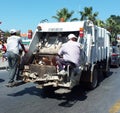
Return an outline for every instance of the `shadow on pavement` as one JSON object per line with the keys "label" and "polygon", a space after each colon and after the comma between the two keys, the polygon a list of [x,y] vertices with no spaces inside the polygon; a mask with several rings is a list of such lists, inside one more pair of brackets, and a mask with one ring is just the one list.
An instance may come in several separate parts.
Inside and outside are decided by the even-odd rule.
{"label": "shadow on pavement", "polygon": [[25,89],[20,91],[16,93],[8,94],[8,96],[14,96],[14,97],[18,96],[22,96],[26,94],[34,95],[39,96],[40,96],[41,92],[41,90],[36,88],[37,87],[33,86],[31,87],[25,88]]}
{"label": "shadow on pavement", "polygon": [[6,80],[0,79],[0,83],[5,81]]}
{"label": "shadow on pavement", "polygon": [[87,91],[86,91],[80,86],[78,86],[74,88],[73,89],[70,93],[64,94],[56,94],[54,91],[56,88],[51,87],[43,89],[39,89],[34,86],[33,87],[25,88],[25,89],[20,91],[16,93],[8,94],[8,96],[13,96],[13,97],[25,95],[26,94],[35,95],[45,99],[46,98],[53,98],[61,101],[62,102],[58,105],[60,106],[67,107],[71,107],[78,101],[83,101],[87,98],[86,93],[87,95]]}
{"label": "shadow on pavement", "polygon": [[113,72],[111,70],[110,73],[109,71],[107,75],[103,75],[105,74],[101,72],[99,72],[100,77],[99,75],[98,81],[99,79],[99,84],[104,80],[110,77],[111,75],[112,77]]}

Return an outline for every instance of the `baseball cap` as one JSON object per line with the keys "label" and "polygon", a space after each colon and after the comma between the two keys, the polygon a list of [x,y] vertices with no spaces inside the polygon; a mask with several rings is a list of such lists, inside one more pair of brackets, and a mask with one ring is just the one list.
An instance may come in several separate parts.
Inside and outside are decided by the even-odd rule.
{"label": "baseball cap", "polygon": [[10,32],[11,34],[16,33],[16,30],[15,29],[11,29]]}
{"label": "baseball cap", "polygon": [[77,37],[73,34],[69,34],[68,37],[68,39],[76,38],[77,40]]}

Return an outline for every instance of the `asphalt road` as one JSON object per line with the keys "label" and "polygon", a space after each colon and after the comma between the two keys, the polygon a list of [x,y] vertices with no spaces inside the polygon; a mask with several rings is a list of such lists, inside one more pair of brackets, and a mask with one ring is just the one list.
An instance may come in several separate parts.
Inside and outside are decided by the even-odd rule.
{"label": "asphalt road", "polygon": [[31,83],[24,84],[20,86],[11,88],[6,87],[5,84],[7,83],[8,77],[8,72],[4,70],[4,71],[0,70],[0,113],[120,113],[120,68],[114,68],[112,69],[111,70],[110,75],[109,77],[105,79],[101,79],[101,84],[95,89],[91,91],[86,90],[82,85],[78,87],[74,88],[74,89],[70,94],[58,95],[60,94],[55,94],[51,88],[45,90],[37,89],[35,86],[35,84]]}

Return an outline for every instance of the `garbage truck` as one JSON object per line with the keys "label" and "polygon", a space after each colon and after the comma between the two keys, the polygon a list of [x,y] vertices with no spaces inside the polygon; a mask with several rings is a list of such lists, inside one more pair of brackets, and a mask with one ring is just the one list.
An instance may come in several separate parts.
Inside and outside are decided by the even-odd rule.
{"label": "garbage truck", "polygon": [[[49,22],[39,23],[36,28],[35,32],[33,34],[28,53],[24,56],[26,56],[24,60],[24,68],[22,76],[24,81],[29,82],[31,82],[37,84],[36,88],[37,87],[42,88],[49,86],[60,88],[71,89],[76,86],[83,82],[87,84],[87,86],[91,89],[93,89],[97,87],[99,82],[99,78],[101,75],[106,76],[107,76],[109,71],[110,71],[109,65],[110,59],[110,33],[104,28],[94,25],[92,21],[88,20],[83,20],[85,21],[64,22]],[[62,45],[63,44],[68,41],[68,40],[67,36],[72,33],[77,36],[77,40],[80,45],[81,49],[80,50],[80,57],[81,61],[80,66],[71,68],[71,64],[67,64],[63,66],[66,72],[66,75],[59,75],[58,72],[58,67],[56,61],[56,57],[59,50]],[[101,72],[102,74],[99,73]]]}

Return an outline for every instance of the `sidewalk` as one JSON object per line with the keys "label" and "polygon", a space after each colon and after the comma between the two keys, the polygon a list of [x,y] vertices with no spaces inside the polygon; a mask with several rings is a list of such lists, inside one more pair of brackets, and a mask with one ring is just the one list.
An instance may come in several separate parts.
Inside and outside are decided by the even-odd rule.
{"label": "sidewalk", "polygon": [[0,70],[7,69],[8,65],[8,62],[6,61],[2,62],[2,59],[0,57]]}

